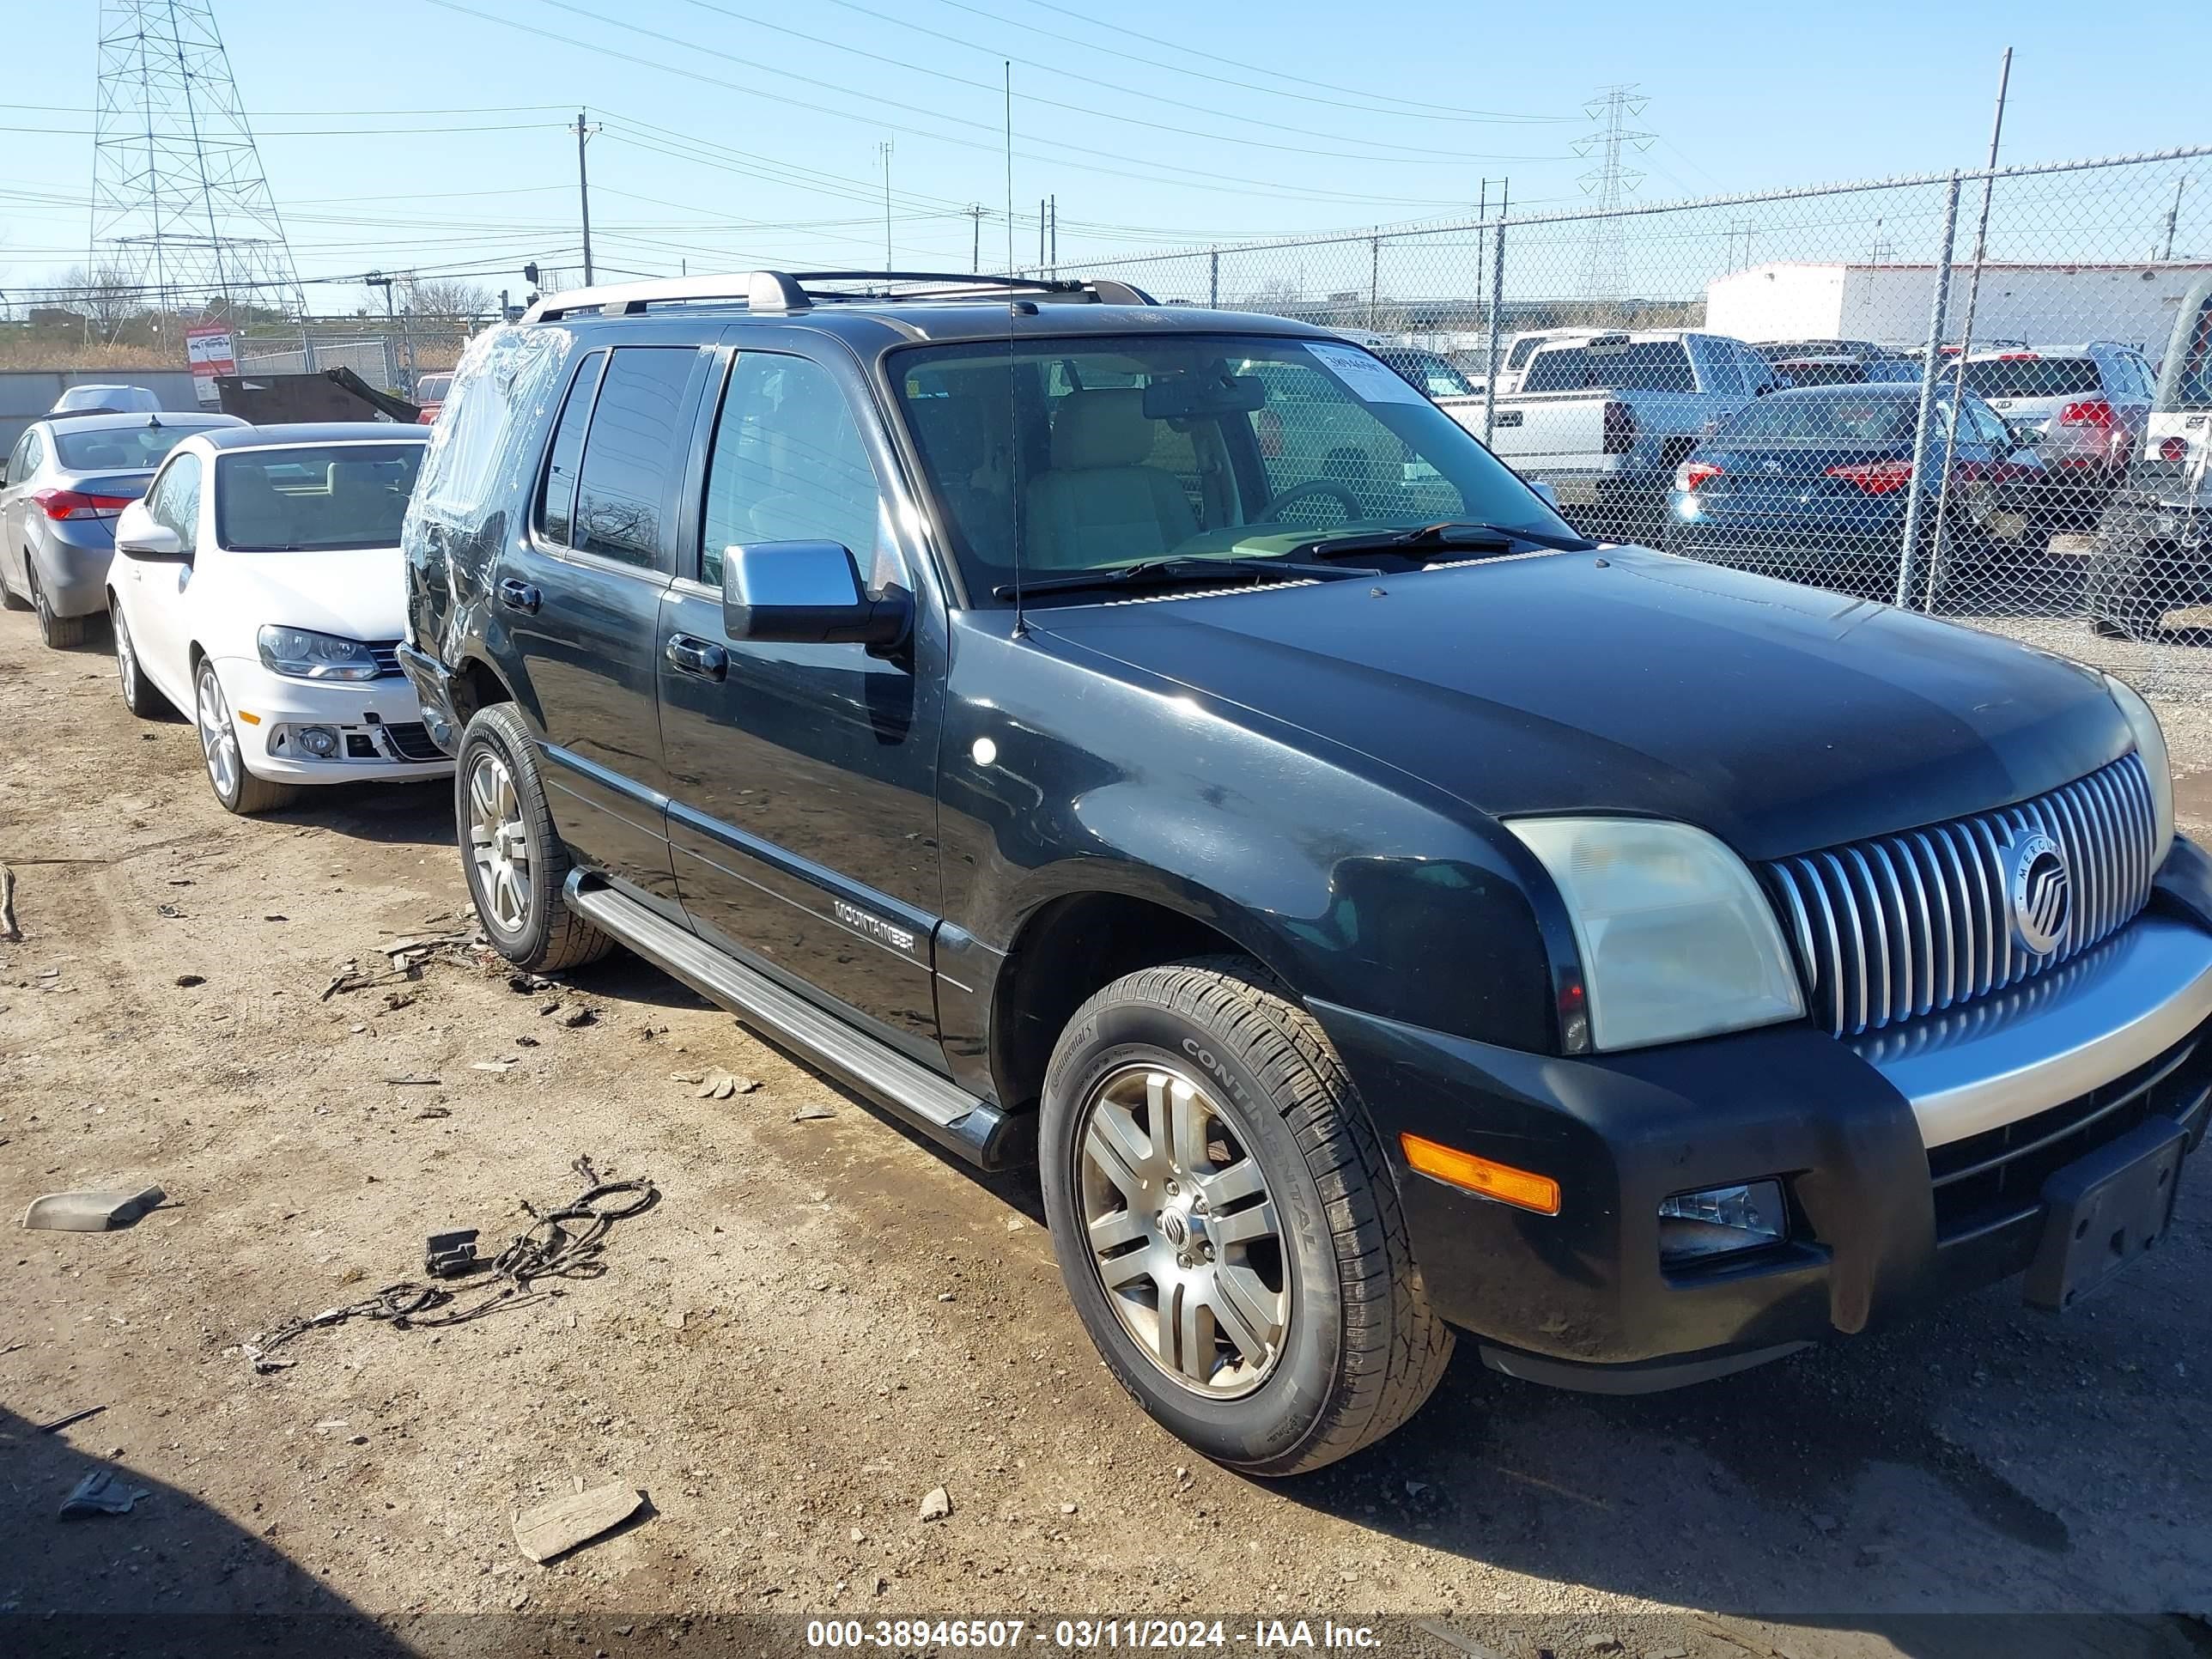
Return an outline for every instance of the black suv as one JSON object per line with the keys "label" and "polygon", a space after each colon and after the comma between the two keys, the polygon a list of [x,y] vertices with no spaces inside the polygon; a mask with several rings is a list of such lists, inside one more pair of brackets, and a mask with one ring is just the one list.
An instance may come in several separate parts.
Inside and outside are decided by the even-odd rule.
{"label": "black suv", "polygon": [[1382,1436],[1422,1403],[1462,1330],[1496,1369],[1565,1386],[1641,1390],[1719,1375],[1882,1321],[1956,1288],[2025,1272],[2031,1299],[2061,1307],[2160,1234],[2212,1089],[2212,873],[2179,837],[2159,723],[2129,687],[2053,657],[1911,614],[1629,547],[1593,547],[1424,395],[1359,346],[1283,319],[1156,306],[1116,285],[759,274],[556,297],[473,345],[449,395],[406,525],[412,632],[401,658],[457,770],[459,843],[483,924],[517,965],[558,972],[622,942],[977,1164],[1037,1156],[1053,1237],[1077,1309],[1113,1370],[1151,1413],[1211,1457],[1260,1474],[1310,1469]]}

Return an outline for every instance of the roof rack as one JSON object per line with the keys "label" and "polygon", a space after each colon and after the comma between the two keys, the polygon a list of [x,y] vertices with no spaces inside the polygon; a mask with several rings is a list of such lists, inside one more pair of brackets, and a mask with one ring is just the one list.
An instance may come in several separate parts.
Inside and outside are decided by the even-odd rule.
{"label": "roof rack", "polygon": [[[740,301],[752,312],[790,313],[827,303],[856,304],[973,302],[983,299],[1032,297],[1058,302],[1152,306],[1158,303],[1149,294],[1130,284],[1111,280],[1055,279],[921,271],[820,271],[793,273],[762,270],[747,273],[598,285],[541,298],[525,313],[523,322],[553,320],[592,312],[605,315],[639,315],[655,305]],[[868,291],[817,290],[806,285],[820,283],[862,283]]]}

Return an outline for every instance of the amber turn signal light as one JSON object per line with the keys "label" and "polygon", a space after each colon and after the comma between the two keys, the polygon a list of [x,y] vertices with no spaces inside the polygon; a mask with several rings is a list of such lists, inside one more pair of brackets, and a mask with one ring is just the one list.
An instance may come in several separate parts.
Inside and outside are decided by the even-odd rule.
{"label": "amber turn signal light", "polygon": [[1559,1214],[1560,1196],[1559,1184],[1552,1178],[1491,1160],[1407,1133],[1401,1135],[1401,1148],[1408,1164],[1415,1170],[1474,1194],[1546,1215]]}

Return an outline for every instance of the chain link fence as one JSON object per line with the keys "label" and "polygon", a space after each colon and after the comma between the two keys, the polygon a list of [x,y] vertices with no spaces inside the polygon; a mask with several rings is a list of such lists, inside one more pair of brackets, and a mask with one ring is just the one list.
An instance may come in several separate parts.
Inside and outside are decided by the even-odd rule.
{"label": "chain link fence", "polygon": [[450,372],[477,324],[460,319],[409,319],[392,329],[367,329],[347,319],[309,320],[276,329],[251,328],[237,342],[239,368],[245,375],[317,373],[343,367],[375,387],[404,397],[412,397],[424,377]]}
{"label": "chain link fence", "polygon": [[2142,156],[2009,167],[1595,211],[1523,213],[1316,239],[1084,260],[1082,272],[1135,283],[1164,302],[1267,311],[1338,329],[1367,343],[1556,501],[1580,530],[1942,614],[2110,667],[2171,696],[2212,701],[2212,549],[2205,545],[2212,324],[2212,145]]}

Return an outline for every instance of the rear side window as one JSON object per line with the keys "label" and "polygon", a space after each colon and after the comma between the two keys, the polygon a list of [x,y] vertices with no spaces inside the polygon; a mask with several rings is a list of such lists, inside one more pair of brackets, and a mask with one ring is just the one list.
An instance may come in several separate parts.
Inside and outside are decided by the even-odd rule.
{"label": "rear side window", "polygon": [[698,356],[696,348],[620,347],[611,354],[593,407],[579,472],[574,521],[568,542],[580,550],[637,567],[652,568],[660,564],[670,534],[665,515],[684,462],[687,438],[680,428],[685,390]]}
{"label": "rear side window", "polygon": [[1515,343],[1508,355],[1507,368],[1517,370],[1525,367],[1529,358],[1545,342],[1544,337],[1532,337]]}
{"label": "rear side window", "polygon": [[44,446],[40,434],[35,430],[26,433],[19,481],[27,480],[40,470],[43,461]]}
{"label": "rear side window", "polygon": [[1595,343],[1549,349],[1536,355],[1522,389],[1533,392],[1596,389],[1626,389],[1678,392],[1692,392],[1696,387],[1688,355],[1680,341],[1656,341],[1613,345]]}
{"label": "rear side window", "polygon": [[719,587],[726,546],[792,540],[835,541],[850,550],[874,588],[896,574],[877,559],[882,494],[861,434],[844,393],[827,370],[804,357],[748,351],[737,356],[718,421],[708,474],[700,579]]}
{"label": "rear side window", "polygon": [[1966,387],[1970,392],[1985,398],[2035,398],[2095,395],[2104,390],[2097,362],[2088,356],[2002,357],[1968,362],[1966,368]]}
{"label": "rear side window", "polygon": [[2179,407],[2194,409],[2212,405],[2212,297],[2208,297],[2198,311],[2189,331],[2176,385]]}
{"label": "rear side window", "polygon": [[564,546],[571,544],[577,478],[586,429],[606,353],[596,349],[585,356],[572,383],[550,447],[545,475],[541,485],[537,519],[540,533],[550,543]]}

